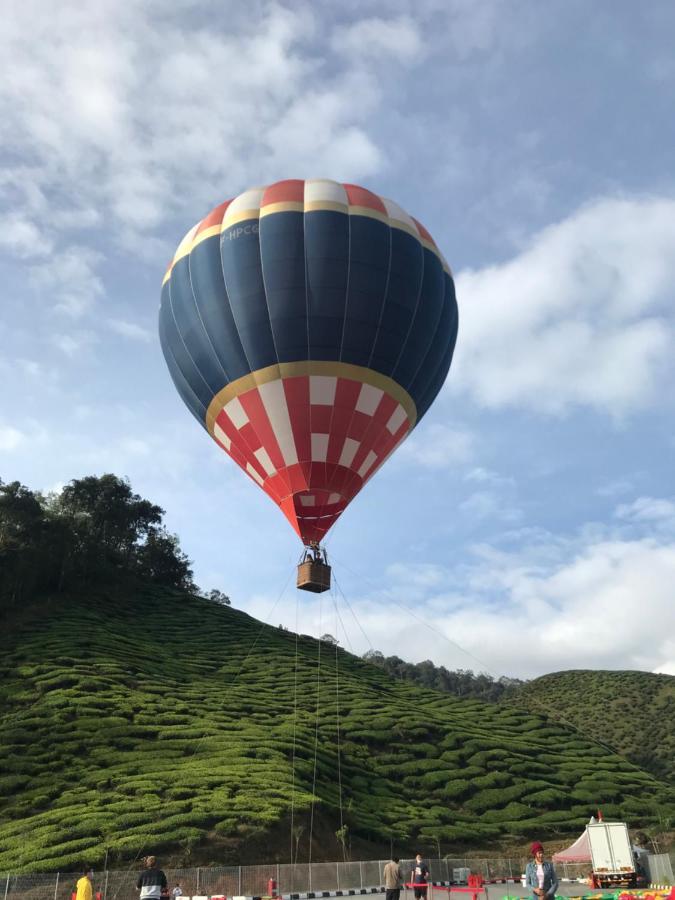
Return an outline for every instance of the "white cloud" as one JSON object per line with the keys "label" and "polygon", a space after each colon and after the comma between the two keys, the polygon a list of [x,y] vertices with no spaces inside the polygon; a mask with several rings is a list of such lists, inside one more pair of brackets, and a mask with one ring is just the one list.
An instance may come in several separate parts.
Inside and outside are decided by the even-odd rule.
{"label": "white cloud", "polygon": [[103,283],[95,271],[101,260],[100,254],[90,249],[80,246],[70,246],[54,255],[48,262],[44,262],[31,268],[31,279],[41,298],[54,307],[56,311],[65,313],[74,318],[82,316],[104,292]]}
{"label": "white cloud", "polygon": [[38,361],[25,358],[16,359],[16,362],[21,368],[25,374],[32,378],[37,379],[42,378],[44,375],[43,365]]}
{"label": "white cloud", "polygon": [[130,456],[149,456],[152,452],[152,446],[146,441],[133,437],[128,437],[120,440],[119,445],[119,449],[121,453]]}
{"label": "white cloud", "polygon": [[604,199],[584,207],[565,220],[540,232],[515,259],[477,271],[461,271],[456,279],[462,326],[449,389],[467,391],[481,405],[496,408],[514,405],[558,414],[573,406],[589,406],[619,417],[652,401],[672,364],[672,286],[675,281],[675,201],[650,199]]}
{"label": "white cloud", "polygon": [[337,30],[332,41],[333,48],[338,52],[346,53],[353,56],[358,60],[380,55],[387,57],[394,57],[403,62],[413,62],[422,57],[424,44],[417,25],[413,20],[405,15],[396,19],[388,20],[376,17],[363,19]]}
{"label": "white cloud", "polygon": [[662,664],[654,670],[654,674],[663,674],[668,675],[675,676],[675,658],[671,662]]}
{"label": "white cloud", "polygon": [[435,564],[426,564],[414,563],[405,565],[401,563],[393,563],[386,568],[386,577],[409,587],[422,588],[426,589],[438,587],[446,583],[447,573],[443,566]]}
{"label": "white cloud", "polygon": [[501,495],[496,491],[482,490],[473,493],[459,504],[458,508],[461,513],[475,520],[485,520],[516,523],[522,516],[521,510],[505,504]]}
{"label": "white cloud", "polygon": [[145,232],[167,221],[168,216],[205,213],[211,205],[259,180],[330,173],[335,177],[358,178],[373,174],[383,163],[383,156],[370,135],[373,111],[382,101],[389,81],[381,79],[383,58],[395,68],[417,56],[422,43],[413,22],[405,17],[359,20],[346,30],[335,27],[342,49],[368,40],[376,51],[355,60],[330,52],[331,33],[324,34],[310,4],[287,8],[273,2],[245,15],[229,15],[226,29],[213,28],[201,18],[164,16],[158,8],[141,2],[84,4],[66,1],[51,9],[31,0],[15,5],[0,35],[0,49],[7,73],[0,86],[0,108],[9,149],[24,160],[20,178],[0,179],[0,189],[11,191],[23,223],[14,233],[18,251],[32,246],[33,228],[47,234],[53,226],[85,229],[99,224]]}
{"label": "white cloud", "polygon": [[648,497],[640,497],[631,503],[619,505],[614,513],[618,518],[634,522],[662,524],[675,524],[675,502],[669,499]]}
{"label": "white cloud", "polygon": [[613,497],[632,492],[634,488],[633,482],[626,478],[621,478],[600,486],[595,492],[598,496],[609,497]]}
{"label": "white cloud", "polygon": [[108,319],[107,324],[110,329],[121,336],[134,340],[145,342],[149,342],[155,339],[155,335],[147,329],[135,323],[120,319]]}
{"label": "white cloud", "polygon": [[18,257],[26,259],[44,257],[50,254],[52,247],[51,243],[37,225],[26,216],[14,213],[0,218],[0,247],[12,253]]}
{"label": "white cloud", "polygon": [[467,430],[455,429],[439,424],[430,424],[415,432],[414,436],[405,441],[397,451],[395,457],[399,462],[408,461],[429,468],[443,468],[463,463],[470,458],[474,445],[473,435]]}
{"label": "white cloud", "polygon": [[480,484],[487,484],[502,487],[504,486],[515,487],[515,480],[509,476],[503,476],[496,472],[482,467],[474,467],[464,476],[464,480],[468,482],[474,482]]}
{"label": "white cloud", "polygon": [[52,335],[51,343],[67,356],[74,360],[79,356],[93,344],[97,342],[96,336],[90,332],[84,331],[73,331],[66,333],[56,333]]}
{"label": "white cloud", "polygon": [[19,430],[11,426],[5,425],[0,425],[0,451],[5,451],[10,452],[19,448],[26,440],[26,435]]}

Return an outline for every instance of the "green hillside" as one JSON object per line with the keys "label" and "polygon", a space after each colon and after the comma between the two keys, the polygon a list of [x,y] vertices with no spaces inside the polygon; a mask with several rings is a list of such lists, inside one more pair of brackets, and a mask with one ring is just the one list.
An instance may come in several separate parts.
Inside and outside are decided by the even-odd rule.
{"label": "green hillside", "polygon": [[[626,815],[634,825],[648,825],[660,811],[673,807],[673,791],[650,775],[571,730],[513,707],[459,699],[392,679],[382,670],[344,652],[337,649],[306,637],[297,641],[293,633],[264,626],[241,612],[167,588],[137,585],[70,595],[23,610],[4,640],[0,666],[0,871],[70,868],[83,857],[98,864],[109,850],[109,863],[155,849],[180,861],[256,861],[255,857],[288,861],[292,801],[299,860],[307,857],[316,750],[315,860],[338,857],[339,797],[336,700],[340,711],[340,765],[344,818],[355,847],[403,841],[446,851],[459,845],[486,844],[505,834],[526,837],[576,832],[598,804],[609,815]],[[292,764],[294,729],[296,736],[295,777]]]}
{"label": "green hillside", "polygon": [[520,687],[513,698],[514,705],[537,711],[545,711],[552,717],[573,725],[581,732],[590,736],[597,735],[634,763],[664,779],[675,782],[675,677],[636,671],[594,671],[576,670],[545,675]]}

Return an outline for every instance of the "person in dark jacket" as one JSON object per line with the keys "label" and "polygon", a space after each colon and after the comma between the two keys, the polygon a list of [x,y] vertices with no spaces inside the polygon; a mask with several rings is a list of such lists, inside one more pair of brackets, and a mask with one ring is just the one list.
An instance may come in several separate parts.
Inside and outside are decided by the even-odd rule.
{"label": "person in dark jacket", "polygon": [[544,860],[544,848],[540,842],[534,842],[531,847],[533,860],[526,865],[526,886],[531,888],[533,900],[553,900],[558,886],[558,879],[553,864]]}
{"label": "person in dark jacket", "polygon": [[427,894],[427,887],[430,877],[430,871],[421,854],[417,852],[413,869],[411,873],[411,882],[414,886],[414,894],[415,900],[426,900]]}
{"label": "person in dark jacket", "polygon": [[168,887],[167,879],[164,872],[156,866],[156,859],[154,856],[149,856],[144,859],[145,869],[139,876],[137,882],[137,887],[140,892],[139,900],[161,900],[162,894],[162,890]]}

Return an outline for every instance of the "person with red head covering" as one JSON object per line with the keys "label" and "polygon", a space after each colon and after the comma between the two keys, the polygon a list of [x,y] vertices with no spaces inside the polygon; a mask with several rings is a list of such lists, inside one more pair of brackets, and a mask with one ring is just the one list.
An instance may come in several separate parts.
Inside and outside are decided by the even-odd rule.
{"label": "person with red head covering", "polygon": [[526,865],[526,886],[532,888],[532,900],[553,900],[558,886],[558,879],[553,864],[544,860],[544,849],[542,844],[537,841],[532,844],[531,849],[533,860]]}

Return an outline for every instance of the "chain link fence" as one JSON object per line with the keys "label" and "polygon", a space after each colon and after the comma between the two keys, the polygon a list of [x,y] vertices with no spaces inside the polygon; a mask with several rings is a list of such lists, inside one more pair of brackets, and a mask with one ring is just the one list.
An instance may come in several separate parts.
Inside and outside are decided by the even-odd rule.
{"label": "chain link fence", "polygon": [[[267,896],[269,880],[274,880],[279,894],[358,889],[381,886],[383,882],[383,869],[388,860],[300,864],[269,864],[256,866],[165,868],[170,891],[179,884],[185,897],[252,896]],[[70,900],[78,875],[70,873],[14,875],[8,873],[0,875],[0,900]],[[497,858],[447,857],[427,860],[433,881],[453,881],[453,869],[464,868],[489,880],[502,879],[520,879],[528,860],[524,858]],[[139,870],[130,868],[126,870],[110,870],[94,873],[94,891],[101,894],[101,900],[139,900],[136,885]],[[673,880],[668,854],[650,857],[650,880],[666,883]],[[590,864],[562,864],[555,865],[560,878],[574,880],[588,876]],[[410,876],[414,859],[401,859],[400,863],[406,879]]]}

